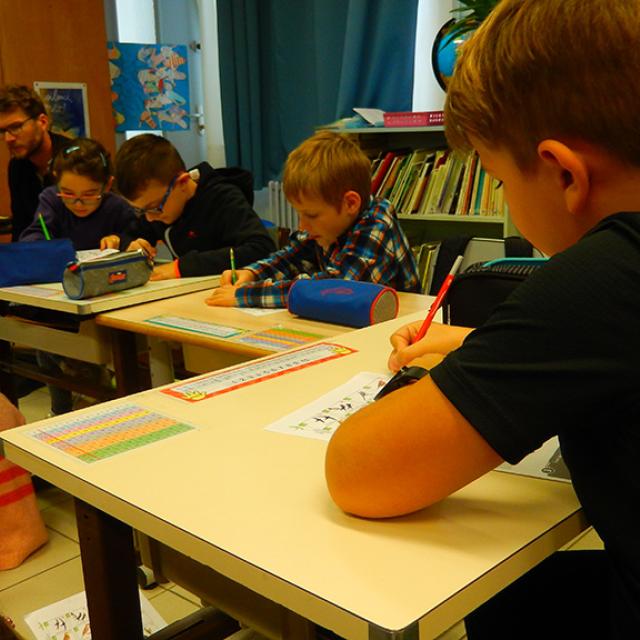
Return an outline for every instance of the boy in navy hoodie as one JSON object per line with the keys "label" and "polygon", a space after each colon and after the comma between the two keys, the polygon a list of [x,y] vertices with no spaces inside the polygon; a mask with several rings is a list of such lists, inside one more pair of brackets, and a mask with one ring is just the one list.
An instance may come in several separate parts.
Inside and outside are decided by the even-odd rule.
{"label": "boy in navy hoodie", "polygon": [[275,245],[251,205],[253,197],[251,173],[240,169],[213,169],[206,161],[187,171],[181,156],[168,140],[151,134],[143,134],[126,141],[116,155],[116,182],[118,190],[133,206],[138,217],[125,234],[122,244],[129,250],[141,248],[154,257],[158,240],[166,244],[174,259],[170,264],[156,265],[151,280],[218,274],[231,267],[230,250],[234,251],[236,265],[241,266],[265,257],[275,250]]}

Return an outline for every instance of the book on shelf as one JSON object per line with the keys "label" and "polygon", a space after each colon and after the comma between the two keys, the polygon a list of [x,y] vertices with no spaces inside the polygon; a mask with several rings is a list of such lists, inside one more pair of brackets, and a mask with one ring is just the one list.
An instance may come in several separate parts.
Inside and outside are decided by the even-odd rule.
{"label": "book on shelf", "polygon": [[483,170],[479,163],[474,177],[474,182],[469,205],[469,215],[474,215],[476,211],[476,204],[478,197],[478,191],[480,187],[482,181],[483,175]]}
{"label": "book on shelf", "polygon": [[464,159],[457,154],[450,154],[450,167],[445,179],[441,196],[438,203],[438,211],[447,214],[455,214],[455,209],[456,197],[459,193],[459,188],[462,172],[464,168]]}
{"label": "book on shelf", "polygon": [[407,199],[417,179],[417,175],[427,153],[426,149],[417,149],[409,157],[403,169],[402,178],[399,177],[400,183],[397,192],[393,193],[391,199],[392,203],[397,211],[404,211]]}
{"label": "book on shelf", "polygon": [[422,211],[424,215],[439,213],[440,211],[437,206],[442,190],[445,179],[450,166],[449,162],[450,152],[444,149],[441,154],[436,156],[436,161],[434,166],[432,179],[430,182],[430,189],[423,207]]}
{"label": "book on shelf", "polygon": [[461,189],[461,193],[458,202],[456,213],[458,215],[468,215],[470,212],[470,205],[474,186],[478,156],[476,152],[471,152],[466,163],[465,172]]}
{"label": "book on shelf", "polygon": [[400,171],[407,158],[408,154],[400,154],[393,158],[391,165],[383,182],[378,192],[378,197],[388,199],[392,192],[397,180]]}
{"label": "book on shelf", "polygon": [[401,157],[400,161],[399,161],[395,180],[391,189],[386,197],[392,204],[396,205],[403,190],[407,177],[407,170],[412,158],[413,154],[409,153]]}
{"label": "book on shelf", "polygon": [[435,268],[435,263],[441,242],[433,241],[435,242],[428,242],[412,247],[412,251],[414,256],[420,282],[421,292],[426,293],[429,291]]}
{"label": "book on shelf", "polygon": [[381,183],[379,188],[376,193],[377,197],[384,198],[389,193],[394,181],[397,173],[399,158],[396,154],[392,159],[388,169]]}
{"label": "book on shelf", "polygon": [[380,161],[377,167],[372,174],[372,183],[371,190],[373,194],[376,194],[382,183],[392,161],[395,156],[395,152],[389,150]]}
{"label": "book on shelf", "polygon": [[424,183],[422,186],[422,195],[420,201],[416,205],[416,215],[424,215],[427,205],[431,197],[433,190],[437,174],[437,169],[441,162],[444,151],[442,150],[437,150],[430,159],[427,165],[428,172],[424,176]]}
{"label": "book on shelf", "polygon": [[414,150],[402,149],[380,152],[374,162],[372,174],[372,193],[377,197],[389,199],[398,214],[425,217],[433,215],[501,217],[505,214],[504,196],[498,182],[484,171],[475,152],[465,154],[455,153],[445,149],[432,150],[419,148]]}
{"label": "book on shelf", "polygon": [[435,153],[429,153],[424,160],[419,168],[418,176],[415,182],[408,204],[403,208],[403,212],[410,214],[417,213],[424,194],[427,183],[433,166],[433,162],[435,157]]}

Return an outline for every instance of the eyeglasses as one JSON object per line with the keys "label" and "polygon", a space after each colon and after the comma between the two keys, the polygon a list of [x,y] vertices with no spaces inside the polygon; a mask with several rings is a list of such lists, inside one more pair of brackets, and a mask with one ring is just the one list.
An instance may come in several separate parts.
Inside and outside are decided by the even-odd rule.
{"label": "eyeglasses", "polygon": [[104,185],[103,185],[99,194],[94,195],[78,196],[75,194],[71,194],[58,192],[57,195],[59,198],[63,200],[66,205],[73,205],[77,203],[83,206],[88,206],[100,201],[103,197],[104,193]]}
{"label": "eyeglasses", "polygon": [[0,128],[0,136],[4,136],[7,132],[12,136],[17,136],[21,131],[24,126],[29,120],[33,120],[35,117],[29,117],[21,122],[15,123],[8,126],[4,128]]}
{"label": "eyeglasses", "polygon": [[162,213],[168,199],[175,185],[175,183],[180,174],[177,174],[171,181],[162,199],[159,204],[151,207],[140,208],[138,207],[133,207],[133,210],[136,216],[140,217],[148,214],[152,214],[157,215]]}

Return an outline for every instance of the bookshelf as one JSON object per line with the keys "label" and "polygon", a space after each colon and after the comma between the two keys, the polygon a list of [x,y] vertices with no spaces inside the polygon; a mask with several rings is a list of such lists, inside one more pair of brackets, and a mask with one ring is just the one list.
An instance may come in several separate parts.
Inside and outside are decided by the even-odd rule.
{"label": "bookshelf", "polygon": [[509,217],[503,194],[496,181],[482,170],[476,154],[463,157],[449,153],[442,125],[427,127],[376,127],[338,130],[353,137],[373,162],[372,186],[375,193],[392,201],[405,230],[411,241],[416,243],[456,235],[466,235],[499,238],[518,234]]}

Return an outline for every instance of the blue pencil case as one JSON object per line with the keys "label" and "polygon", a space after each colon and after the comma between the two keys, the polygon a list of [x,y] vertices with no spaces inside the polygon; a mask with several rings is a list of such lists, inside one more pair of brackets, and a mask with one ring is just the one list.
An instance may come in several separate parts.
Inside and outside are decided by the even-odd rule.
{"label": "blue pencil case", "polygon": [[57,239],[26,242],[16,242],[0,244],[0,286],[5,287],[29,284],[60,282],[67,263],[75,258],[75,250],[70,239]]}
{"label": "blue pencil case", "polygon": [[398,297],[395,290],[387,286],[366,282],[334,279],[322,280],[301,279],[294,282],[289,291],[288,302],[288,310],[295,315],[325,322],[357,327],[363,327],[395,318],[398,312]]}

